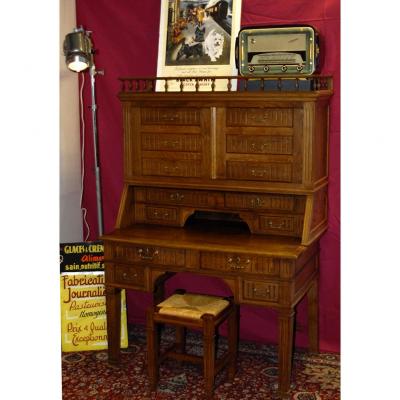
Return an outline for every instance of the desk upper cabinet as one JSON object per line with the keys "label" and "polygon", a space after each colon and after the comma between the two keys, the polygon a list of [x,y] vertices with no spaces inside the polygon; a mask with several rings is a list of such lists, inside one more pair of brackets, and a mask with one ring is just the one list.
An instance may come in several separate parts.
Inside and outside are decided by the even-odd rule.
{"label": "desk upper cabinet", "polygon": [[328,103],[331,92],[328,79],[323,89],[308,91],[295,91],[179,92],[150,92],[125,89],[118,95],[123,105],[124,121],[124,173],[125,189],[117,227],[126,227],[136,223],[144,223],[177,226],[183,226],[190,215],[199,210],[235,213],[246,222],[252,233],[299,237],[303,244],[309,244],[320,236],[327,227],[327,207]]}

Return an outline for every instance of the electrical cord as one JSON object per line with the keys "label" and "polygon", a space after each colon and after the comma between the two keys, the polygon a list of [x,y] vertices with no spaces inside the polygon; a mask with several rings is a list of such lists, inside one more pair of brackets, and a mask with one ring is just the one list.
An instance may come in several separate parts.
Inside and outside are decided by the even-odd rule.
{"label": "electrical cord", "polygon": [[85,126],[83,108],[83,90],[85,79],[83,72],[81,75],[82,81],[80,91],[80,113],[81,119],[82,135],[81,158],[81,190],[80,205],[83,217],[83,221],[86,228],[87,234],[84,241],[88,240],[90,233],[90,227],[88,223],[86,218],[87,214],[87,208],[82,207],[83,199],[84,188],[85,168],[84,160],[85,142]]}

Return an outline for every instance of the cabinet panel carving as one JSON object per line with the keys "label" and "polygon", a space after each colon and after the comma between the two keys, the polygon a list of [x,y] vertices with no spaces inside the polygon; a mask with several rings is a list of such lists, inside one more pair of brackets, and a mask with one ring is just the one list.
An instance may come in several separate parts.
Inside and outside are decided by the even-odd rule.
{"label": "cabinet panel carving", "polygon": [[169,176],[184,177],[202,177],[202,165],[201,161],[195,160],[187,160],[173,161],[162,159],[148,159],[144,158],[142,167],[143,175]]}
{"label": "cabinet panel carving", "polygon": [[226,122],[227,126],[265,126],[288,127],[292,126],[293,120],[293,109],[267,108],[246,108],[228,108]]}
{"label": "cabinet panel carving", "polygon": [[200,119],[200,114],[199,110],[195,108],[191,109],[179,108],[169,108],[165,107],[155,108],[141,108],[141,124],[160,124],[183,125],[199,125]]}
{"label": "cabinet panel carving", "polygon": [[202,140],[201,136],[197,135],[182,134],[148,133],[143,133],[141,142],[142,150],[152,151],[156,150],[177,151],[181,151],[198,152],[202,151]]}
{"label": "cabinet panel carving", "polygon": [[237,153],[260,154],[276,154],[291,155],[293,152],[293,140],[291,136],[259,136],[237,135],[227,135],[227,143],[226,147],[228,153]]}

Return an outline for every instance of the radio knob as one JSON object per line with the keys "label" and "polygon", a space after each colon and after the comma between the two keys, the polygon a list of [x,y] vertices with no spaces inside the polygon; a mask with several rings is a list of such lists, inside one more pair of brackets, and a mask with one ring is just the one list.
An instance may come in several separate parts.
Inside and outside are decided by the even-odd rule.
{"label": "radio knob", "polygon": [[285,65],[284,64],[281,68],[282,71],[285,72],[287,71],[287,66]]}
{"label": "radio knob", "polygon": [[299,65],[295,68],[299,71],[302,71],[303,70],[303,66],[301,65]]}
{"label": "radio knob", "polygon": [[254,66],[249,66],[248,68],[250,72],[254,72],[255,68]]}
{"label": "radio knob", "polygon": [[268,72],[270,68],[268,65],[265,65],[263,69],[265,72]]}

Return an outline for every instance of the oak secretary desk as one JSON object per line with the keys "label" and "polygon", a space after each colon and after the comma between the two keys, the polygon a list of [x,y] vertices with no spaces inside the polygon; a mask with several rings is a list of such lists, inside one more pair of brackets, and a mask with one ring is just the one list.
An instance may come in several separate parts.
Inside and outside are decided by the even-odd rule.
{"label": "oak secretary desk", "polygon": [[[279,391],[284,398],[290,386],[293,345],[295,306],[306,295],[308,299],[308,329],[310,351],[318,351],[318,271],[319,238],[327,227],[328,141],[328,103],[333,90],[331,77],[312,76],[301,80],[291,77],[258,80],[256,89],[246,78],[237,78],[240,90],[231,91],[231,78],[227,78],[227,91],[199,91],[198,77],[194,91],[169,92],[167,84],[163,92],[155,92],[155,80],[176,78],[121,78],[122,89],[119,95],[123,111],[124,149],[124,186],[115,230],[104,236],[109,362],[118,363],[120,359],[120,292],[122,288],[151,292],[156,303],[164,297],[164,281],[180,271],[218,277],[227,283],[237,303],[271,308],[277,311],[279,327],[278,347]],[[284,82],[292,84],[289,90],[281,89]],[[277,87],[266,90],[265,81]]]}

